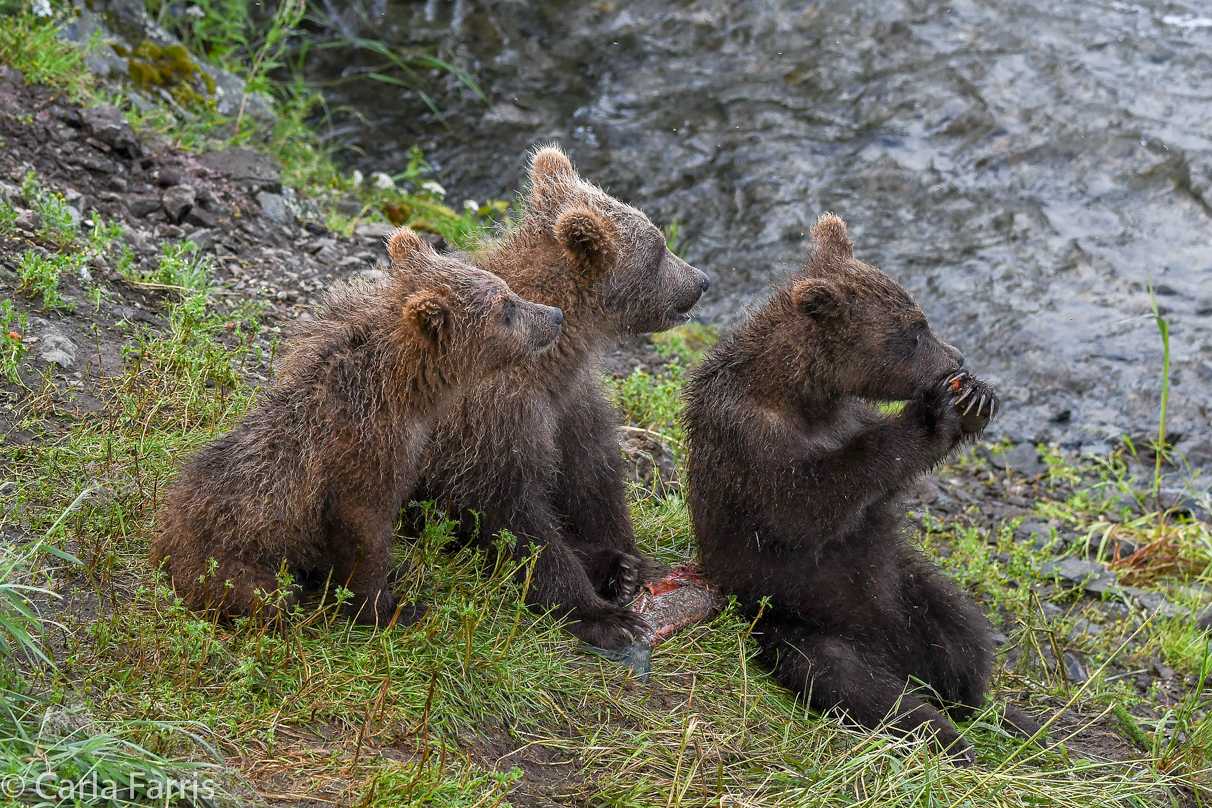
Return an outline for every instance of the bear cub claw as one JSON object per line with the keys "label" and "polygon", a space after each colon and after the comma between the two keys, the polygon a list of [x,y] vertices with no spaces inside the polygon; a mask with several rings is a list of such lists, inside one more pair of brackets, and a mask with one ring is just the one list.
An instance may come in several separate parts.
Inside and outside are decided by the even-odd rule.
{"label": "bear cub claw", "polygon": [[996,415],[1000,405],[1000,401],[992,386],[964,371],[948,377],[945,381],[945,387],[954,407],[961,414],[961,429],[966,434],[976,434],[982,432]]}
{"label": "bear cub claw", "polygon": [[614,568],[606,583],[604,598],[614,603],[623,604],[628,603],[638,595],[643,583],[641,575],[642,567],[642,560],[619,551]]}
{"label": "bear cub claw", "polygon": [[569,630],[586,644],[604,649],[617,650],[625,648],[638,641],[650,639],[653,631],[642,618],[627,609],[616,606],[602,612],[594,618],[583,618],[578,622],[569,626]]}

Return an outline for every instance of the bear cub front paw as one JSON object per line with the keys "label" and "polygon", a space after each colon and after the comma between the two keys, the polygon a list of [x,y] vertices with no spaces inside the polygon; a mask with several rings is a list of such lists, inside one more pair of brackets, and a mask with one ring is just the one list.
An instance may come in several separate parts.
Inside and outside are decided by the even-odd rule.
{"label": "bear cub front paw", "polygon": [[973,435],[983,432],[996,414],[1000,405],[999,397],[992,387],[964,370],[946,379],[947,393],[961,418],[960,426],[963,433]]}

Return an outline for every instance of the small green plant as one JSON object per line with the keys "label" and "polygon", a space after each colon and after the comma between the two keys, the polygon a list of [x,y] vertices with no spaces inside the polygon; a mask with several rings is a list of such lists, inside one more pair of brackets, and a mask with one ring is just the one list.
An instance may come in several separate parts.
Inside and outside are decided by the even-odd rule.
{"label": "small green plant", "polygon": [[93,80],[84,63],[84,52],[74,44],[63,39],[59,30],[60,16],[39,16],[26,9],[0,12],[0,64],[8,64],[22,71],[29,84],[45,84],[57,90],[65,91],[73,98],[82,98],[92,86]]}
{"label": "small green plant", "polygon": [[210,258],[201,254],[196,244],[188,240],[176,242],[169,242],[162,245],[160,259],[155,269],[148,273],[140,274],[133,270],[134,255],[126,247],[118,263],[118,271],[135,282],[176,292],[185,299],[198,295],[204,295],[210,290],[212,263]]}
{"label": "small green plant", "polygon": [[6,235],[12,233],[14,228],[14,224],[18,216],[16,210],[6,198],[0,198],[0,234]]}
{"label": "small green plant", "polygon": [[78,234],[77,223],[70,207],[62,195],[48,191],[38,182],[35,173],[31,171],[26,176],[22,184],[21,191],[23,197],[42,221],[38,234],[46,241],[60,247],[69,247],[73,245]]}
{"label": "small green plant", "polygon": [[59,290],[59,280],[62,273],[74,269],[75,265],[69,257],[58,255],[44,255],[33,250],[28,250],[22,253],[18,269],[19,281],[17,290],[30,296],[40,295],[45,309],[70,309],[73,304],[62,296]]}
{"label": "small green plant", "polygon": [[27,351],[24,341],[27,319],[25,314],[14,310],[11,301],[5,299],[0,305],[0,372],[11,382],[18,385],[21,381],[19,371],[20,362]]}

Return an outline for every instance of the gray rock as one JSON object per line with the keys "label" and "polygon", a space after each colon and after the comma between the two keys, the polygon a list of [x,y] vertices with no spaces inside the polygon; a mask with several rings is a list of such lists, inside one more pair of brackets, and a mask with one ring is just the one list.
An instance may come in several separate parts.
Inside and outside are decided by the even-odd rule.
{"label": "gray rock", "polygon": [[78,16],[73,19],[69,19],[60,26],[60,34],[63,38],[80,44],[84,63],[90,73],[100,78],[119,77],[127,77],[129,70],[129,61],[119,56],[107,40],[115,38],[106,25],[106,21],[100,16],[94,13],[83,3],[78,3],[74,5]]}
{"label": "gray rock", "polygon": [[386,224],[371,222],[358,224],[354,230],[354,234],[360,238],[368,239],[383,240],[388,238],[397,228],[390,224]]}
{"label": "gray rock", "polygon": [[56,364],[64,368],[68,368],[75,364],[77,356],[77,348],[70,338],[54,327],[47,327],[40,336],[39,358],[48,363]]}
{"label": "gray rock", "polygon": [[147,216],[162,207],[162,202],[159,198],[152,196],[139,196],[137,197],[128,197],[125,201],[125,205],[132,216],[142,218]]}
{"label": "gray rock", "polygon": [[198,162],[213,172],[226,176],[238,187],[250,193],[260,191],[277,194],[282,190],[280,171],[276,163],[270,158],[256,151],[242,147],[232,147],[218,151],[205,153],[198,156]]}
{"label": "gray rock", "polygon": [[109,145],[116,151],[123,152],[132,157],[140,155],[140,145],[132,129],[119,109],[108,105],[80,109],[78,114],[81,125],[90,136]]}
{"label": "gray rock", "polygon": [[1200,629],[1207,630],[1212,630],[1212,605],[1204,609],[1196,619],[1196,624]]}
{"label": "gray rock", "polygon": [[41,228],[43,223],[40,216],[35,212],[31,210],[25,210],[20,212],[14,222],[16,228],[33,232]]}
{"label": "gray rock", "polygon": [[1042,459],[1036,447],[1029,443],[1021,443],[991,458],[989,463],[996,468],[1004,470],[1008,469],[1030,478],[1037,477],[1047,471],[1047,465]]}
{"label": "gray rock", "polygon": [[268,218],[279,224],[288,224],[291,218],[284,199],[280,194],[261,192],[256,195],[256,201]]}
{"label": "gray rock", "polygon": [[639,490],[659,497],[663,497],[679,489],[680,483],[675,456],[669,446],[651,433],[623,427],[620,432],[621,445],[628,482],[635,484]]}
{"label": "gray rock", "polygon": [[1071,586],[1081,586],[1085,592],[1095,595],[1102,595],[1116,585],[1117,579],[1116,574],[1097,563],[1069,557],[1055,561],[1045,562],[1041,568],[1041,573],[1046,576],[1056,576],[1064,583]]}
{"label": "gray rock", "polygon": [[200,228],[189,233],[187,237],[191,241],[201,250],[206,250],[214,246],[217,241],[216,234],[212,229]]}
{"label": "gray rock", "polygon": [[1190,617],[1191,613],[1189,609],[1170,601],[1161,593],[1144,590],[1134,586],[1117,587],[1117,592],[1123,597],[1141,609],[1147,614],[1165,618]]}
{"label": "gray rock", "polygon": [[315,259],[320,262],[327,265],[331,265],[337,261],[340,257],[340,253],[337,249],[334,242],[330,242],[322,246],[314,255]]}
{"label": "gray rock", "polygon": [[16,87],[23,87],[25,82],[25,77],[23,72],[13,67],[0,65],[0,82],[7,83]]}
{"label": "gray rock", "polygon": [[1090,676],[1088,666],[1084,658],[1081,654],[1073,651],[1065,651],[1063,654],[1063,664],[1066,676],[1069,682],[1074,683],[1081,683],[1089,680]]}
{"label": "gray rock", "polygon": [[[1015,529],[1014,536],[1016,541],[1029,543],[1037,550],[1044,548],[1054,540],[1053,528],[1044,523],[1036,521],[1024,521]],[[1057,542],[1063,547],[1064,541]]]}
{"label": "gray rock", "polygon": [[215,228],[219,223],[219,218],[218,214],[203,207],[196,205],[189,210],[184,219],[184,223],[204,228]]}
{"label": "gray rock", "polygon": [[187,185],[177,185],[166,190],[162,195],[162,204],[170,220],[174,222],[181,222],[196,204],[196,194],[193,188]]}

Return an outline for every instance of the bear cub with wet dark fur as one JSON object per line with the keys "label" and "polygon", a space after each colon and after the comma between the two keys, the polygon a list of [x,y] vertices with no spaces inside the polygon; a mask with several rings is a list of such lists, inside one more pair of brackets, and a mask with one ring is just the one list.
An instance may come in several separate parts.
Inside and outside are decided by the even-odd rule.
{"label": "bear cub with wet dark fur", "polygon": [[288,610],[299,600],[297,585],[273,597],[283,566],[294,578],[331,579],[354,593],[344,606],[357,621],[382,625],[414,616],[388,590],[392,535],[398,510],[413,490],[432,423],[461,387],[492,371],[527,360],[553,344],[561,332],[562,311],[521,299],[502,279],[452,256],[440,256],[413,232],[402,228],[389,241],[392,264],[383,280],[373,283],[338,284],[329,292],[322,315],[293,337],[276,379],[259,404],[230,433],[205,446],[189,460],[167,495],[152,548],[152,561],[168,572],[179,595],[194,609],[212,609],[231,617]]}
{"label": "bear cub with wet dark fur", "polygon": [[[736,596],[750,618],[758,616],[762,598],[770,598],[753,633],[777,678],[820,710],[840,707],[859,724],[906,733],[926,724],[937,745],[960,763],[972,763],[972,751],[940,709],[962,719],[982,705],[992,669],[992,626],[973,601],[900,536],[901,494],[922,475],[938,465],[964,441],[981,434],[999,406],[992,388],[962,370],[962,355],[934,335],[912,297],[886,274],[855,259],[843,221],[825,214],[812,229],[813,253],[788,286],[779,290],[730,337],[721,341],[693,374],[685,419],[690,443],[688,500],[705,573],[727,594]],[[887,415],[869,401],[906,401],[901,412]],[[1015,710],[1012,725],[1034,732],[1031,721]]]}

